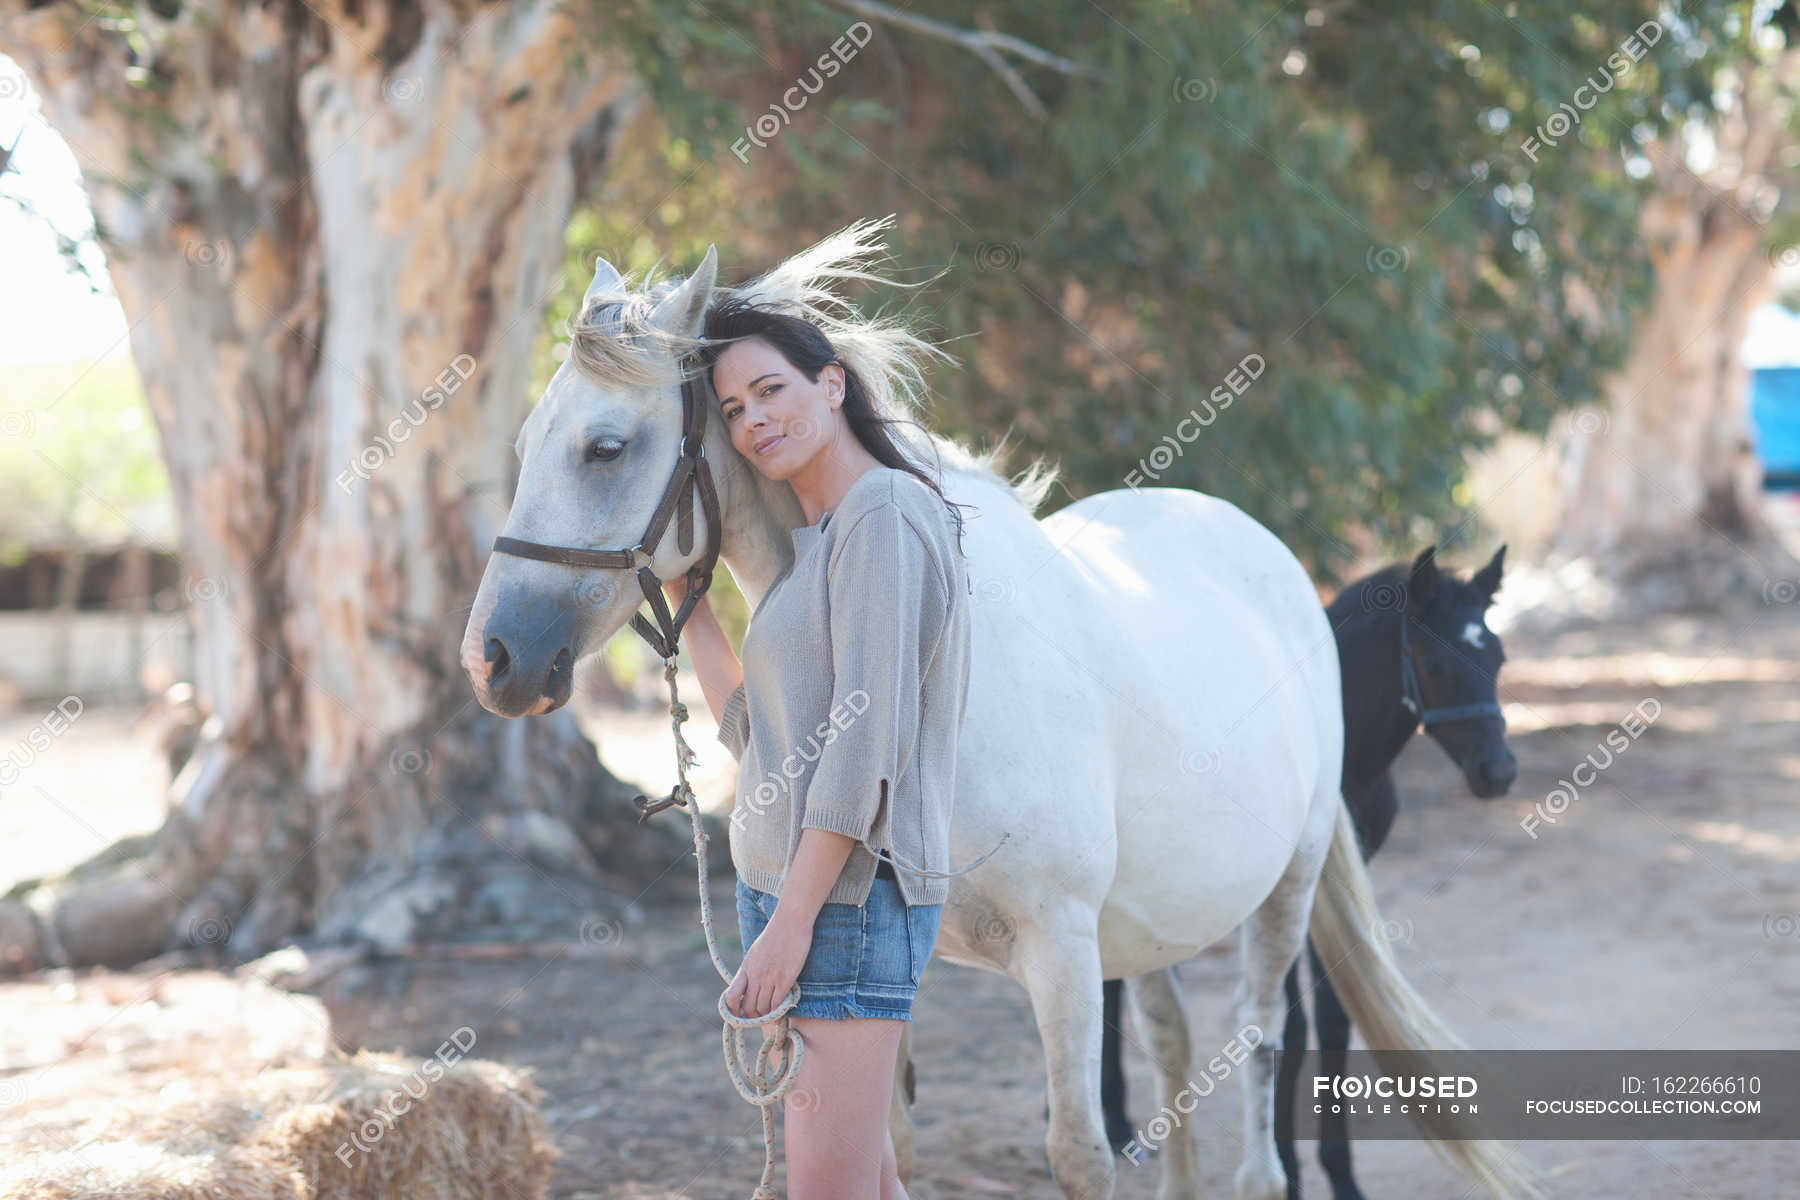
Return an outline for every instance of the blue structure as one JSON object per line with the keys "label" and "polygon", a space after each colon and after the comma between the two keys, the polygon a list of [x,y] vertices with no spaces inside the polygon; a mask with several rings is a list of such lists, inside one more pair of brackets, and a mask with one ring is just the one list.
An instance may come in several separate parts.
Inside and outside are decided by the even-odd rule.
{"label": "blue structure", "polygon": [[1766,490],[1800,489],[1800,366],[1758,367],[1751,372],[1751,420],[1758,455],[1763,467],[1763,483]]}

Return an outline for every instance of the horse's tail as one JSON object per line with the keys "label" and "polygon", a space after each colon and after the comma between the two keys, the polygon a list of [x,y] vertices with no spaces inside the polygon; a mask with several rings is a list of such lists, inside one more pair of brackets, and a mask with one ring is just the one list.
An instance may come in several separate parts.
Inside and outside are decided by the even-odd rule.
{"label": "horse's tail", "polygon": [[[1400,973],[1381,923],[1347,807],[1339,800],[1332,842],[1316,893],[1309,930],[1330,981],[1354,1024],[1378,1062],[1386,1050],[1420,1053],[1467,1049]],[[1531,1166],[1506,1143],[1473,1138],[1473,1122],[1464,1114],[1417,1115],[1414,1120],[1440,1155],[1498,1197],[1538,1198],[1543,1194]]]}

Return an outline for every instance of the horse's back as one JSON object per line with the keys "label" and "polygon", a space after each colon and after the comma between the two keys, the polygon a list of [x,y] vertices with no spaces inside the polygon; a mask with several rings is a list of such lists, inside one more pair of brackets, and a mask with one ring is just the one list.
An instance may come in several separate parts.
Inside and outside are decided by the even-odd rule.
{"label": "horse's back", "polygon": [[1329,630],[1317,592],[1297,558],[1271,531],[1228,501],[1188,488],[1116,489],[1087,497],[1046,518],[1040,525],[1052,540],[1093,557],[1110,572],[1113,585],[1122,577],[1141,581],[1143,593],[1153,601],[1185,603],[1188,588],[1234,596],[1253,605],[1262,618],[1292,637],[1304,639]]}
{"label": "horse's back", "polygon": [[[1082,499],[1040,523],[1048,536],[1102,577],[1095,581],[1116,602],[1147,613],[1163,613],[1160,622],[1145,618],[1145,628],[1165,633],[1173,626],[1185,642],[1227,644],[1249,635],[1265,638],[1281,673],[1300,672],[1320,702],[1313,716],[1329,726],[1337,725],[1341,748],[1341,702],[1335,642],[1319,596],[1303,565],[1272,531],[1228,501],[1189,488],[1116,489]],[[1211,629],[1200,624],[1210,618],[1231,623]]]}

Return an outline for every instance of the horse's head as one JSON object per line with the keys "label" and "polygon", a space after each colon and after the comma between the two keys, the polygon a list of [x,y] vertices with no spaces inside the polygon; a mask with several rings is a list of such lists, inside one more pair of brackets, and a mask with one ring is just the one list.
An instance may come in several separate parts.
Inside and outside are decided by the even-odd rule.
{"label": "horse's head", "polygon": [[1487,565],[1465,582],[1437,568],[1434,546],[1425,550],[1415,559],[1408,577],[1405,610],[1407,648],[1416,681],[1415,700],[1428,733],[1458,765],[1472,791],[1480,798],[1500,797],[1508,791],[1516,775],[1517,763],[1507,743],[1505,723],[1497,704],[1497,675],[1505,657],[1499,637],[1486,626],[1485,613],[1501,583],[1505,546],[1501,547]]}
{"label": "horse's head", "polygon": [[[618,551],[638,546],[678,464],[682,435],[681,377],[686,353],[694,343],[715,284],[718,257],[711,247],[692,276],[632,292],[612,265],[601,259],[573,329],[572,351],[525,422],[513,447],[519,462],[518,484],[502,536],[545,546]],[[462,641],[461,661],[481,705],[500,716],[520,716],[550,712],[570,699],[575,662],[598,650],[646,599],[635,571],[541,561],[508,553],[493,553],[487,563]],[[695,506],[692,549],[682,554],[677,547],[677,521],[670,519],[650,552],[649,564],[660,579],[677,578],[703,554],[710,534],[704,512]],[[701,377],[703,403],[710,403],[710,387]],[[708,456],[722,445],[707,436]]]}

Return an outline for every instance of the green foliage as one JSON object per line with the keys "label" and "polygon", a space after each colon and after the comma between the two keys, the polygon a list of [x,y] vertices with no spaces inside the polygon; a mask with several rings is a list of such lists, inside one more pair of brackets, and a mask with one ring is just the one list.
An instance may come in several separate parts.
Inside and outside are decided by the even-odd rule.
{"label": "green foliage", "polygon": [[736,119],[730,105],[721,97],[691,81],[691,66],[702,61],[733,70],[759,65],[749,34],[734,21],[719,20],[719,9],[689,0],[636,0],[623,6],[604,0],[587,0],[584,12],[603,29],[605,38],[627,52],[641,85],[681,139],[711,148],[731,134]]}
{"label": "green foliage", "polygon": [[[1635,220],[1649,184],[1628,170],[1645,140],[1710,111],[1713,73],[1748,58],[1747,5],[1692,5],[1622,72],[1606,64],[1658,9],[1646,4],[1434,3],[1371,0],[1326,8],[1239,3],[997,3],[982,9],[984,22],[1092,69],[1098,79],[1010,60],[1051,114],[1040,123],[982,60],[953,44],[886,26],[771,139],[741,162],[731,145],[857,18],[827,3],[681,5],[640,0],[623,20],[626,43],[661,120],[633,171],[613,170],[605,198],[570,233],[574,261],[610,247],[636,263],[661,254],[683,269],[716,240],[726,281],[740,279],[858,217],[901,212],[891,250],[908,266],[952,268],[919,302],[965,368],[937,374],[935,426],[978,442],[1008,428],[1016,451],[1058,459],[1073,496],[1142,481],[1200,488],[1240,503],[1328,576],[1369,539],[1403,550],[1456,518],[1464,457],[1502,429],[1541,431],[1559,409],[1595,398],[1602,375],[1621,361],[1653,280]],[[1250,353],[1268,369],[1188,442],[1177,428]],[[1528,153],[1525,144],[1589,80],[1596,99],[1569,136]],[[966,7],[930,0],[907,10],[967,28]],[[1181,451],[1159,480],[1142,470],[1158,444]]]}
{"label": "green foliage", "polygon": [[174,545],[171,495],[152,420],[134,367],[126,360],[8,368],[0,392],[0,477],[8,481],[7,500],[0,523],[0,552],[15,557],[28,547],[70,544],[101,548],[132,540],[167,546]]}

